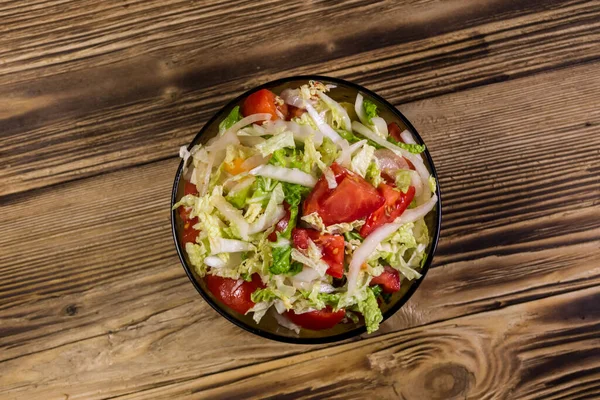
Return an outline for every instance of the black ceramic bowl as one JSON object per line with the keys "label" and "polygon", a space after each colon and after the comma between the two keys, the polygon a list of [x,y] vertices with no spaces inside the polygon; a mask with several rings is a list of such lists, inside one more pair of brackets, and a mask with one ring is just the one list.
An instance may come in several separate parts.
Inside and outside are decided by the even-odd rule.
{"label": "black ceramic bowl", "polygon": [[[317,344],[343,340],[367,332],[362,323],[339,324],[333,328],[319,331],[301,330],[299,334],[280,326],[268,312],[259,324],[255,323],[250,315],[242,315],[231,310],[219,302],[208,290],[203,280],[199,278],[189,262],[185,249],[181,244],[182,222],[177,212],[171,211],[172,232],[179,257],[190,280],[202,297],[221,315],[236,325],[254,334],[278,341],[301,344]],[[409,130],[418,142],[423,144],[422,139],[408,120],[394,107],[380,96],[361,86],[344,80],[322,76],[312,75],[308,76],[295,76],[272,81],[253,88],[230,102],[212,117],[194,138],[188,149],[198,143],[204,143],[217,134],[219,123],[236,105],[240,105],[248,95],[262,88],[266,88],[278,93],[289,87],[296,88],[313,80],[338,86],[328,94],[335,100],[354,103],[357,91],[377,105],[379,114],[388,122],[393,121]],[[441,221],[441,199],[439,199],[436,208],[426,218],[432,240],[427,250],[427,259],[421,271],[422,275],[420,279],[409,282],[403,281],[402,289],[393,295],[389,303],[382,306],[384,321],[401,308],[417,289],[429,269],[438,243]],[[183,161],[177,171],[172,192],[171,205],[183,196],[183,185],[180,185],[183,167]],[[425,164],[436,179],[437,175],[429,153],[426,149],[424,153]],[[440,196],[439,183],[437,189],[438,199]]]}

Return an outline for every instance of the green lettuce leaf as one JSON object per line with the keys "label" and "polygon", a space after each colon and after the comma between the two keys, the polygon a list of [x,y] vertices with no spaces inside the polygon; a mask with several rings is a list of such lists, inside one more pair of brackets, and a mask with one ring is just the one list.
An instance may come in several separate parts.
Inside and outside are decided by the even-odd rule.
{"label": "green lettuce leaf", "polygon": [[419,154],[425,151],[426,147],[425,145],[412,144],[408,144],[394,140],[391,136],[388,136],[387,140],[393,144],[411,153],[415,154]]}
{"label": "green lettuce leaf", "polygon": [[318,150],[321,154],[321,160],[328,166],[332,164],[338,156],[338,147],[332,140],[325,136],[321,145]]}
{"label": "green lettuce leaf", "polygon": [[436,192],[436,188],[437,184],[436,179],[432,176],[430,176],[428,180],[429,187],[432,193],[434,193]]}
{"label": "green lettuce leaf", "polygon": [[368,334],[369,333],[375,332],[378,328],[383,319],[382,313],[377,302],[377,297],[374,292],[372,288],[367,288],[367,295],[366,299],[358,303],[358,310],[363,314]]}
{"label": "green lettuce leaf", "polygon": [[248,196],[251,189],[251,184],[243,189],[238,191],[235,193],[231,193],[226,196],[226,199],[235,207],[239,209],[243,209],[245,207]]}
{"label": "green lettuce leaf", "polygon": [[194,267],[197,273],[201,277],[205,277],[208,267],[204,264],[204,260],[209,254],[208,248],[202,240],[198,244],[187,242],[185,248],[190,262]]}
{"label": "green lettuce leaf", "polygon": [[369,165],[366,171],[365,175],[365,179],[375,187],[377,187],[382,183],[384,182],[382,177],[381,176],[381,171],[377,163],[378,162],[372,161]]}
{"label": "green lettuce leaf", "polygon": [[269,269],[271,273],[276,275],[288,273],[291,268],[291,257],[292,248],[289,246],[283,246],[279,247],[274,247],[272,250],[272,263]]}
{"label": "green lettuce leaf", "polygon": [[240,107],[236,105],[231,111],[227,117],[219,124],[219,131],[222,132],[228,129],[243,118],[240,112]]}
{"label": "green lettuce leaf", "polygon": [[294,137],[292,132],[282,132],[282,133],[275,135],[268,139],[264,142],[256,145],[256,147],[264,157],[265,157],[281,149],[288,148],[295,148],[295,144]]}
{"label": "green lettuce leaf", "polygon": [[410,170],[399,170],[396,174],[395,182],[398,189],[404,193],[406,193],[408,190],[411,184],[412,171]]}
{"label": "green lettuce leaf", "polygon": [[369,100],[365,99],[363,102],[363,106],[367,119],[368,123],[372,123],[372,118],[377,117],[378,115],[377,111],[377,107],[374,103]]}
{"label": "green lettuce leaf", "polygon": [[266,288],[260,288],[251,294],[251,298],[252,302],[256,303],[263,302],[270,302],[275,300],[279,298],[279,297],[272,288],[268,287]]}
{"label": "green lettuce leaf", "polygon": [[304,156],[303,152],[297,149],[293,148],[285,148],[274,151],[270,160],[269,159],[269,164],[279,166],[286,168],[296,168],[308,173],[310,172],[310,166],[304,162]]}
{"label": "green lettuce leaf", "polygon": [[341,129],[340,129],[336,131],[342,138],[347,140],[350,144],[360,141],[361,139],[356,136],[351,132]]}

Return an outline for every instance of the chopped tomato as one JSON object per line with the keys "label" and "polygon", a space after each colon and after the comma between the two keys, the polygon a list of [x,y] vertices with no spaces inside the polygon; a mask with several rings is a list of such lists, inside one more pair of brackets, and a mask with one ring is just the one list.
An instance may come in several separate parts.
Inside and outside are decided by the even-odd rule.
{"label": "chopped tomato", "polygon": [[320,249],[322,253],[322,260],[326,262],[329,266],[327,274],[335,278],[342,278],[344,270],[343,268],[344,256],[344,237],[340,235],[324,234],[312,229],[295,228],[292,232],[292,238],[295,248],[306,250],[308,247],[308,239],[312,240]]}
{"label": "chopped tomato", "polygon": [[381,225],[392,222],[404,212],[413,199],[415,194],[415,188],[411,185],[406,194],[396,190],[392,186],[381,183],[378,190],[385,199],[385,204],[369,215],[365,223],[360,230],[360,235],[366,237]]}
{"label": "chopped tomato", "polygon": [[[193,208],[189,207],[179,207],[178,210],[180,217],[184,223],[184,227],[183,231],[182,240],[183,245],[189,242],[194,243],[199,233],[200,232],[192,227],[198,223],[198,217],[190,218],[190,214]],[[184,191],[184,195],[188,195],[190,194],[197,195],[198,193],[197,189],[195,185],[185,180]]]}
{"label": "chopped tomato", "polygon": [[336,312],[332,312],[332,307],[328,306],[323,309],[300,314],[297,314],[293,311],[287,311],[285,314],[293,323],[305,329],[318,330],[328,329],[333,327],[339,323],[345,316],[345,310],[341,309]]}
{"label": "chopped tomato", "polygon": [[194,243],[199,233],[199,231],[193,228],[198,222],[198,217],[190,218],[191,207],[179,207],[179,213],[184,225],[182,239],[183,246],[184,245],[189,242]]}
{"label": "chopped tomato", "polygon": [[236,175],[246,171],[246,169],[242,166],[245,160],[242,158],[235,158],[229,163],[224,163],[224,167],[225,171],[233,175]]}
{"label": "chopped tomato", "polygon": [[184,195],[190,195],[188,194],[197,195],[198,193],[198,191],[196,185],[190,182],[186,181],[185,180],[184,191]]}
{"label": "chopped tomato", "polygon": [[258,274],[253,274],[251,283],[244,281],[239,287],[236,279],[225,278],[212,275],[207,275],[204,279],[210,292],[220,301],[235,311],[244,314],[255,305],[251,299],[251,295],[256,289],[264,287]]}
{"label": "chopped tomato", "polygon": [[287,114],[283,114],[286,115],[286,120],[290,120],[293,118],[298,118],[302,116],[306,111],[306,110],[293,106],[289,105],[287,107]]}
{"label": "chopped tomato", "polygon": [[268,239],[272,242],[278,241],[277,240],[277,232],[282,232],[286,230],[288,226],[289,222],[291,216],[288,203],[284,202],[284,208],[286,212],[284,216],[281,220],[279,220],[275,227],[275,231],[272,232],[268,237]]}
{"label": "chopped tomato", "polygon": [[388,133],[390,137],[399,142],[403,142],[400,135],[401,135],[402,131],[398,124],[395,122],[393,122],[388,124],[387,129],[388,127]]}
{"label": "chopped tomato", "polygon": [[351,222],[366,217],[384,204],[385,200],[374,187],[360,176],[334,163],[331,168],[335,175],[338,186],[334,189],[329,189],[328,185],[324,176],[321,177],[304,203],[303,210],[304,216],[316,211],[322,219],[325,225],[329,225],[346,222]]}
{"label": "chopped tomato", "polygon": [[245,100],[242,106],[241,111],[244,116],[260,113],[266,113],[271,114],[273,120],[278,119],[277,111],[277,106],[275,101],[276,95],[268,89],[262,89],[249,95]]}
{"label": "chopped tomato", "polygon": [[191,243],[195,243],[198,236],[200,232],[192,227],[198,222],[196,217],[194,219],[185,222],[184,227],[183,235],[182,237],[182,241],[184,245],[189,242]]}
{"label": "chopped tomato", "polygon": [[375,277],[370,281],[370,285],[380,285],[384,293],[392,293],[396,292],[400,290],[400,279],[399,272],[395,269],[389,266],[385,266],[384,271],[380,276]]}

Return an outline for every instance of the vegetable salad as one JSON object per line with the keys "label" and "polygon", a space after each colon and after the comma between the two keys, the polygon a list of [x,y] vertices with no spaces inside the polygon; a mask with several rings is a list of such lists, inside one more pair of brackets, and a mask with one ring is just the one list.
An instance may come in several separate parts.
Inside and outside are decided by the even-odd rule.
{"label": "vegetable salad", "polygon": [[184,223],[182,239],[190,262],[216,298],[235,312],[252,315],[257,324],[268,311],[283,326],[299,333],[300,329],[329,329],[340,323],[363,321],[369,333],[376,331],[382,319],[381,306],[408,281],[420,278],[430,238],[424,218],[437,204],[436,183],[425,166],[421,154],[425,148],[417,143],[409,132],[379,116],[377,106],[358,93],[354,104],[334,101],[336,87],[311,81],[296,89],[286,89],[278,95],[264,88],[251,94],[220,122],[218,135],[205,144],[179,150],[184,162],[184,195],[174,206]]}

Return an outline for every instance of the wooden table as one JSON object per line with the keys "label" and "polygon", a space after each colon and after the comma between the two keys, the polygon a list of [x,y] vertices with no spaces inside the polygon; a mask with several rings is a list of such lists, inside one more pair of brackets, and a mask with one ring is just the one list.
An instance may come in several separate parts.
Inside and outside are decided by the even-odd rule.
{"label": "wooden table", "polygon": [[[38,399],[314,397],[408,399],[578,399],[600,397],[600,1],[446,0],[269,2],[176,0],[2,0],[0,10],[0,398]],[[212,114],[226,102],[254,85],[286,75],[318,73],[352,80],[382,94],[411,119],[428,144],[439,172],[443,199],[443,230],[433,267],[415,296],[375,335],[330,345],[311,346],[283,344],[251,335],[223,319],[202,300],[188,280],[177,258],[170,232],[169,197],[180,145],[187,144]]]}

